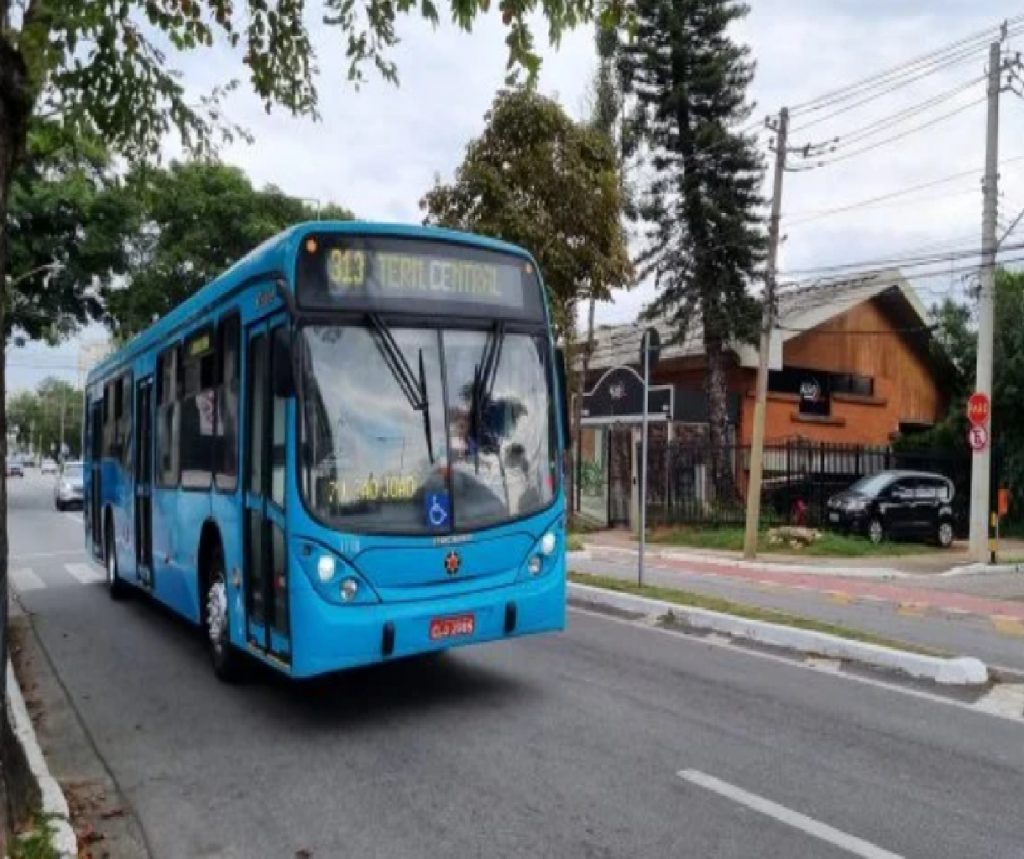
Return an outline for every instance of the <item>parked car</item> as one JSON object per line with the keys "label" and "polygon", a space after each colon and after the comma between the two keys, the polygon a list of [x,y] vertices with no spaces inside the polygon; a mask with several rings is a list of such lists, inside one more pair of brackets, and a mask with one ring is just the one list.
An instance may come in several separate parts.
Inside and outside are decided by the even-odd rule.
{"label": "parked car", "polygon": [[875,544],[889,537],[929,539],[946,548],[952,544],[955,533],[953,503],[955,490],[952,480],[936,473],[909,471],[884,471],[860,479],[846,490],[831,497],[826,505],[829,525],[841,531],[863,533]]}
{"label": "parked car", "polygon": [[56,461],[50,458],[44,458],[41,463],[40,470],[40,474],[57,474],[59,469]]}
{"label": "parked car", "polygon": [[24,468],[20,459],[9,457],[6,462],[6,475],[9,477],[24,477]]}
{"label": "parked car", "polygon": [[54,496],[55,505],[58,510],[63,510],[71,506],[83,506],[83,467],[81,462],[72,461],[65,463],[55,485]]}
{"label": "parked car", "polygon": [[36,468],[36,461],[34,455],[27,455],[23,460],[23,466],[26,468]]}

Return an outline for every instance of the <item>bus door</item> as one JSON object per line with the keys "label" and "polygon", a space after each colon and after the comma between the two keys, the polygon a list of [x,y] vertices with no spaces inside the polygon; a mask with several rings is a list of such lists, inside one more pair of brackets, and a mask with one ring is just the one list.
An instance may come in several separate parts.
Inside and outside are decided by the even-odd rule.
{"label": "bus door", "polygon": [[276,362],[288,359],[289,329],[283,314],[247,328],[245,371],[245,461],[244,582],[247,640],[250,645],[283,662],[291,662],[285,522],[286,426],[288,399],[274,396],[272,384]]}
{"label": "bus door", "polygon": [[88,419],[90,423],[90,494],[87,502],[89,507],[88,512],[93,552],[98,557],[102,557],[103,550],[101,477],[102,473],[104,399],[101,397],[91,403]]}
{"label": "bus door", "polygon": [[153,380],[151,376],[139,380],[136,385],[134,425],[136,429],[135,462],[135,495],[134,516],[136,559],[136,568],[139,581],[147,587],[153,588],[152,539],[152,487],[153,415],[152,402]]}

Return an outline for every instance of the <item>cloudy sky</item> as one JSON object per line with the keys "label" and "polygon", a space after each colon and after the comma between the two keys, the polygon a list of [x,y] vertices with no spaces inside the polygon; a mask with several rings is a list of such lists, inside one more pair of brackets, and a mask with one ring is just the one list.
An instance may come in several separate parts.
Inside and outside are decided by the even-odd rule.
{"label": "cloudy sky", "polygon": [[[394,53],[402,79],[398,88],[372,78],[357,91],[346,80],[342,42],[330,28],[320,27],[313,33],[320,66],[320,123],[265,111],[259,101],[242,90],[229,102],[230,117],[253,132],[256,143],[227,147],[222,158],[247,170],[256,185],[275,184],[290,194],[342,203],[367,220],[420,221],[419,200],[437,176],[449,180],[463,155],[467,141],[481,131],[484,113],[504,78],[505,52],[502,26],[494,13],[467,34],[447,24],[434,29],[412,18],[400,24],[401,45]],[[977,247],[980,227],[980,177],[984,159],[984,51],[976,51],[957,63],[886,96],[822,121],[829,110],[794,114],[791,144],[819,143],[839,136],[842,147],[827,158],[850,156],[819,168],[786,174],[781,270],[797,279],[823,266]],[[1024,12],[1021,6],[998,0],[753,0],[751,13],[735,33],[752,51],[758,69],[750,94],[759,116],[800,104]],[[578,118],[588,115],[595,57],[590,29],[566,34],[559,49],[546,49],[539,87]],[[1008,225],[1024,205],[1024,157],[1024,109],[1024,100],[1009,91],[1002,98],[1000,217]],[[31,386],[48,373],[73,377],[79,349],[77,340],[55,350],[31,346],[8,353],[11,390]],[[188,87],[199,94],[240,74],[239,57],[226,49],[179,58]],[[631,320],[652,294],[643,285],[598,308],[599,322]],[[945,273],[916,282],[927,304],[962,286],[963,262],[947,263]],[[933,103],[900,124],[872,134],[867,126],[896,112],[929,101]],[[824,212],[929,182],[928,188],[836,214]],[[1024,36],[1010,36],[1009,51],[1024,50]],[[100,329],[83,333],[86,341],[103,336]],[[1024,242],[1024,228],[1006,240]],[[902,139],[871,147],[906,131]]]}

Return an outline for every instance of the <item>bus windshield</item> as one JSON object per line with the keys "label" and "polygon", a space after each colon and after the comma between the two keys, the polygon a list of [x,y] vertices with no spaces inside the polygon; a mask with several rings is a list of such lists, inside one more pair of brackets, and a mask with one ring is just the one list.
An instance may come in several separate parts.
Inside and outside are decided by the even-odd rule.
{"label": "bus windshield", "polygon": [[556,446],[546,338],[537,334],[505,333],[500,325],[490,330],[445,330],[405,327],[390,329],[372,325],[309,325],[300,330],[304,358],[301,484],[308,506],[315,515],[341,529],[376,532],[439,534],[499,524],[537,511],[553,502],[556,476]]}

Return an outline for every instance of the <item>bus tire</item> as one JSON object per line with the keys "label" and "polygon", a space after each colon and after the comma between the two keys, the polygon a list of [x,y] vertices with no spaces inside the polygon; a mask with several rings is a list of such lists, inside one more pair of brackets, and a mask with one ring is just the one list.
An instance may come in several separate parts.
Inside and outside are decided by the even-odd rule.
{"label": "bus tire", "polygon": [[203,627],[214,673],[223,682],[235,682],[243,676],[243,656],[230,641],[230,612],[223,549],[218,540],[209,552],[205,579],[206,589],[203,606]]}
{"label": "bus tire", "polygon": [[105,549],[104,556],[108,593],[111,599],[118,601],[124,599],[128,593],[128,587],[119,576],[117,561],[116,546],[112,520],[108,517],[106,522],[105,533]]}

